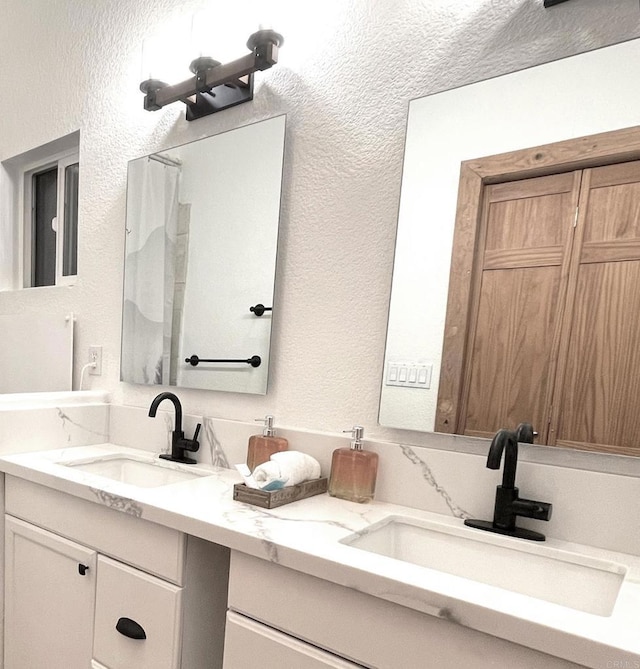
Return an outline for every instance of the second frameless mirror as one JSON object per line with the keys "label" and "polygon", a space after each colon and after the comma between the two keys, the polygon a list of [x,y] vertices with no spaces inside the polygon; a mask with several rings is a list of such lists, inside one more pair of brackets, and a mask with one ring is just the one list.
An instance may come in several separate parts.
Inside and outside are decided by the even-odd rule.
{"label": "second frameless mirror", "polygon": [[[638,98],[634,84],[637,77],[640,39],[626,42],[416,100],[410,103],[392,290],[379,418],[381,425],[424,432],[435,431],[437,411],[449,409],[448,402],[438,395],[445,374],[450,372],[442,358],[447,302],[449,298],[450,265],[462,162],[639,125]],[[521,392],[517,375],[513,384],[513,396]],[[482,393],[489,395],[488,382]],[[465,199],[461,205],[470,209]],[[535,311],[529,318],[539,318]]]}
{"label": "second frameless mirror", "polygon": [[121,380],[130,383],[175,386],[265,395],[267,387],[285,133],[284,115],[130,161],[128,174]]}

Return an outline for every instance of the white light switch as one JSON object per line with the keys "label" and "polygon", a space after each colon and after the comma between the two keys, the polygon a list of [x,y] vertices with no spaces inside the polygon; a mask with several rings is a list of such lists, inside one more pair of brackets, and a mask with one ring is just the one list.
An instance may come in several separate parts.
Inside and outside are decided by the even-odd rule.
{"label": "white light switch", "polygon": [[386,385],[391,386],[395,386],[430,389],[431,383],[433,364],[421,363],[410,361],[395,361],[387,363]]}

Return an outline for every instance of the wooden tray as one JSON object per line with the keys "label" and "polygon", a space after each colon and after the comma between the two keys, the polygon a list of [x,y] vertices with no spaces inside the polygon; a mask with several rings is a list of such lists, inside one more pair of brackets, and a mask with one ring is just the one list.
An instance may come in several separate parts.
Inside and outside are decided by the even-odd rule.
{"label": "wooden tray", "polygon": [[237,501],[252,504],[259,507],[271,509],[302,499],[327,492],[328,482],[327,477],[314,480],[272,491],[265,491],[247,487],[244,483],[234,484],[233,499]]}

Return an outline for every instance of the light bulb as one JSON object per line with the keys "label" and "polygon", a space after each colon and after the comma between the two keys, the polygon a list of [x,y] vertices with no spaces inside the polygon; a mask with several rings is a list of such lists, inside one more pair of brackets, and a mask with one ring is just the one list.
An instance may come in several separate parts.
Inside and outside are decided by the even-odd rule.
{"label": "light bulb", "polygon": [[141,80],[154,79],[160,79],[171,84],[187,79],[191,75],[189,71],[189,48],[190,22],[189,17],[173,17],[152,34],[144,38],[142,45]]}

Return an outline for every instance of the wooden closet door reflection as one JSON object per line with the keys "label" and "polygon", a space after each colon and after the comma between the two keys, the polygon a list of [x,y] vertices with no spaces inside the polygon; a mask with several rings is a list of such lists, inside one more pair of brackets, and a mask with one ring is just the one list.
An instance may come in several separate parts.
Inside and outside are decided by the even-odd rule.
{"label": "wooden closet door reflection", "polygon": [[566,294],[573,234],[581,177],[580,171],[486,186],[483,197],[482,217],[475,261],[466,364],[461,396],[460,419],[456,432],[476,436],[490,437],[500,428],[515,428],[519,422],[531,422],[539,433],[541,443],[546,443]]}
{"label": "wooden closet door reflection", "polygon": [[564,446],[638,455],[640,451],[640,275],[640,161],[590,169],[584,177],[587,188],[581,199],[580,233],[581,243],[574,253],[577,275],[573,312],[567,316],[566,367],[558,376],[558,399],[554,410],[552,442]]}

